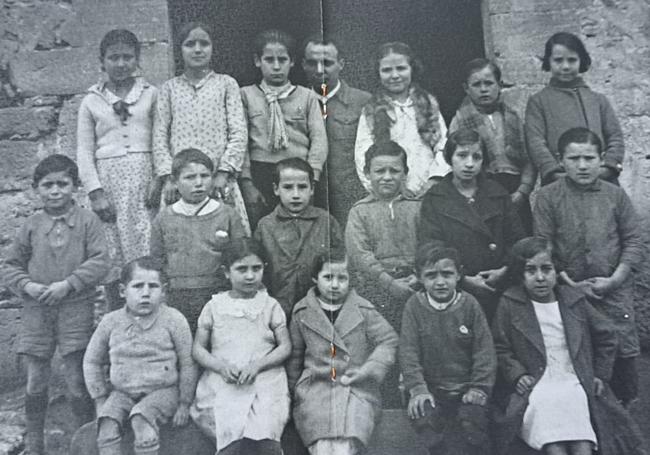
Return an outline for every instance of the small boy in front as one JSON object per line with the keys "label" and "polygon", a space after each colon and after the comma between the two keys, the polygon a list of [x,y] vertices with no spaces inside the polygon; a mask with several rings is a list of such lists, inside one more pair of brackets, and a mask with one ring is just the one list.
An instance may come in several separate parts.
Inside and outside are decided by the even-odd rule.
{"label": "small boy in front", "polygon": [[161,264],[169,282],[166,301],[168,305],[179,310],[188,320],[193,334],[196,329],[197,321],[204,304],[210,300],[212,295],[230,289],[230,284],[226,278],[222,269],[221,255],[225,247],[234,239],[244,237],[244,230],[239,216],[232,207],[219,200],[210,198],[214,181],[214,163],[203,151],[195,149],[185,149],[174,156],[172,163],[171,178],[181,196],[180,200],[170,206],[165,207],[156,217],[152,225],[151,246],[150,254]]}
{"label": "small boy in front", "polygon": [[533,213],[536,233],[552,242],[562,279],[568,284],[581,288],[594,306],[608,316],[615,326],[619,337],[619,348],[610,385],[617,398],[626,406],[638,396],[638,381],[635,359],[641,352],[634,317],[634,283],[632,270],[642,262],[644,255],[644,247],[640,230],[640,222],[629,198],[623,189],[598,178],[604,165],[602,142],[596,134],[585,128],[572,128],[561,135],[557,146],[566,176],[542,188],[538,193]]}
{"label": "small boy in front", "polygon": [[62,357],[66,373],[65,378],[71,406],[78,425],[93,419],[92,403],[84,385],[82,369],[82,357],[92,333],[96,286],[109,271],[108,254],[101,222],[95,214],[76,205],[72,196],[79,184],[78,168],[70,158],[59,154],[48,156],[37,165],[33,178],[33,187],[43,203],[43,210],[27,218],[9,250],[2,272],[4,281],[9,288],[23,299],[22,322],[16,352],[25,356],[27,370],[27,380],[25,400],[26,423],[25,454],[36,455],[44,453],[43,429],[48,403],[48,386],[51,369],[50,362],[57,347]]}
{"label": "small boy in front", "polygon": [[[163,304],[164,294],[163,271],[152,257],[143,257],[130,262],[123,268],[121,276],[120,294],[126,301],[125,306],[104,316],[91,339],[84,358],[83,368],[86,384],[96,406],[98,427],[97,443],[100,455],[121,455],[122,427],[128,421],[134,432],[134,454],[139,455],[157,455],[159,448],[159,425],[172,419],[174,425],[181,426],[187,424],[190,405],[193,399],[196,382],[195,369],[191,355],[192,339],[188,323],[180,312]],[[105,366],[109,366],[110,382],[106,379]]]}
{"label": "small boy in front", "polygon": [[471,294],[457,289],[462,273],[458,252],[439,243],[428,243],[419,248],[416,257],[416,266],[420,280],[425,289],[409,299],[404,310],[399,348],[399,360],[405,387],[409,394],[408,413],[416,430],[423,435],[431,454],[443,455],[489,453],[488,418],[488,399],[496,378],[496,355],[490,330],[481,306]]}
{"label": "small boy in front", "polygon": [[330,245],[343,245],[342,233],[337,221],[326,211],[311,205],[311,200],[314,193],[314,171],[308,162],[300,158],[287,158],[278,162],[273,177],[273,186],[275,194],[281,201],[272,212],[260,220],[254,235],[263,245],[269,258],[269,264],[265,271],[265,282],[272,296],[276,298],[289,319],[294,304],[305,296],[312,285],[311,268],[316,256]]}

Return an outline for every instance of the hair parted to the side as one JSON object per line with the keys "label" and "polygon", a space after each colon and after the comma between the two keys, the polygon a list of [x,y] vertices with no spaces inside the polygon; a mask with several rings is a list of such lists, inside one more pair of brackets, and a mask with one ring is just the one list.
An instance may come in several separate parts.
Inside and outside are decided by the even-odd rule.
{"label": "hair parted to the side", "polygon": [[279,185],[282,170],[289,169],[293,169],[297,170],[302,171],[308,174],[309,180],[312,187],[314,183],[314,171],[311,165],[306,161],[300,158],[296,157],[292,157],[290,158],[286,158],[277,162],[274,170],[273,177],[273,182],[276,186]]}
{"label": "hair parted to the side", "polygon": [[267,44],[273,43],[277,43],[285,47],[289,56],[291,61],[295,61],[295,51],[296,43],[294,38],[284,31],[277,29],[264,30],[256,36],[253,45],[253,49],[254,55],[260,59]]}
{"label": "hair parted to the side", "polygon": [[321,249],[317,255],[316,255],[312,264],[311,274],[312,278],[316,279],[326,263],[343,263],[347,262],[347,255],[344,246],[339,244],[329,246],[331,247],[327,249]]}
{"label": "hair parted to the side", "polygon": [[547,41],[545,45],[545,51],[542,63],[542,70],[547,72],[550,71],[550,58],[554,45],[561,45],[578,54],[580,60],[579,73],[585,73],[590,67],[592,62],[591,58],[582,41],[574,34],[566,32],[558,32],[551,36]]}
{"label": "hair parted to the side", "polygon": [[454,262],[456,268],[461,278],[463,274],[463,268],[458,251],[454,248],[441,241],[431,241],[420,246],[416,252],[415,261],[415,266],[417,274],[420,275],[427,266],[432,266],[439,261],[444,259],[448,259]]}
{"label": "hair parted to the side", "polygon": [[214,164],[210,158],[203,152],[197,149],[189,148],[183,150],[174,156],[172,161],[171,174],[174,180],[178,179],[183,168],[187,166],[190,163],[203,164],[212,174],[214,171]]}
{"label": "hair parted to the side", "polygon": [[579,144],[590,144],[596,146],[598,150],[598,154],[602,156],[603,149],[603,145],[601,140],[597,134],[585,127],[576,127],[568,130],[563,133],[558,140],[558,152],[560,157],[563,157],[567,146],[572,143]]}
{"label": "hair parted to the side", "polygon": [[400,145],[393,141],[387,141],[383,142],[375,142],[369,147],[365,154],[365,158],[364,171],[366,174],[370,172],[371,163],[372,159],[382,156],[387,156],[400,157],[404,168],[404,173],[408,174],[407,156],[406,152]]}
{"label": "hair parted to the side", "polygon": [[460,128],[449,135],[443,151],[443,155],[446,162],[451,165],[453,155],[459,145],[468,145],[479,144],[483,159],[483,168],[485,168],[489,162],[489,157],[487,151],[487,146],[477,131],[469,128]]}
{"label": "hair parted to the side", "polygon": [[547,252],[551,255],[554,265],[556,264],[554,256],[551,242],[545,238],[538,236],[534,236],[524,238],[516,242],[511,249],[508,259],[507,277],[510,284],[514,285],[521,284],[524,279],[524,273],[526,262],[541,252]]}
{"label": "hair parted to the side", "polygon": [[38,163],[33,174],[32,187],[36,188],[41,180],[48,174],[56,172],[65,172],[72,180],[74,186],[77,187],[80,185],[79,172],[76,163],[70,158],[61,154],[53,154],[45,158]]}
{"label": "hair parted to the side", "polygon": [[258,241],[249,237],[233,239],[224,249],[222,257],[223,267],[227,270],[236,262],[248,256],[254,255],[258,257],[265,266],[267,264],[268,260],[266,252],[262,244]]}
{"label": "hair parted to the side", "polygon": [[342,53],[342,49],[339,42],[335,39],[325,34],[319,33],[310,35],[301,42],[301,46],[300,50],[304,58],[304,56],[306,49],[309,44],[322,45],[332,45],[336,49],[337,53],[337,58],[341,60]]}
{"label": "hair parted to the side", "polygon": [[150,256],[144,256],[132,260],[122,267],[120,275],[120,282],[126,286],[133,278],[136,269],[140,269],[145,270],[158,272],[161,283],[165,284],[167,282],[167,278],[161,263]]}
{"label": "hair parted to the side", "polygon": [[125,29],[113,29],[105,34],[102,39],[99,46],[100,56],[100,61],[103,61],[109,46],[117,44],[122,44],[133,47],[136,59],[139,59],[141,46],[140,42],[134,33]]}
{"label": "hair parted to the side", "polygon": [[467,83],[471,75],[488,67],[493,74],[496,81],[500,86],[501,82],[502,76],[501,70],[498,65],[494,62],[488,59],[482,58],[478,58],[471,60],[464,65],[464,69],[463,73],[464,77],[464,84],[468,84]]}

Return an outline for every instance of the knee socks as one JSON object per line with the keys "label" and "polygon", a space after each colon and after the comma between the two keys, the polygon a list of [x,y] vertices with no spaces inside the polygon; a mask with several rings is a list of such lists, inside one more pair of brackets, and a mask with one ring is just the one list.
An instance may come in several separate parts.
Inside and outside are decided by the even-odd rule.
{"label": "knee socks", "polygon": [[25,399],[26,426],[25,445],[25,455],[42,455],[44,452],[44,426],[48,402],[48,396],[47,391],[39,394],[26,394]]}

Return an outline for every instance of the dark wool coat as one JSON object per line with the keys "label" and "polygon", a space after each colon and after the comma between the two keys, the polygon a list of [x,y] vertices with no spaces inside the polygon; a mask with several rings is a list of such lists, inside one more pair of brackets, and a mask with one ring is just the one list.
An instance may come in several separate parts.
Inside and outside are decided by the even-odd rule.
{"label": "dark wool coat", "polygon": [[[561,284],[555,289],[564,326],[567,342],[575,372],[587,395],[592,419],[598,438],[601,455],[618,455],[644,453],[639,445],[637,429],[630,416],[620,406],[616,406],[609,390],[600,398],[594,396],[594,378],[598,377],[607,383],[610,378],[617,346],[616,332],[609,321],[588,303],[585,296],[580,291]],[[546,367],[546,355],[542,333],[532,305],[523,287],[517,286],[508,289],[500,300],[493,325],[493,334],[500,376],[511,393],[505,413],[497,418],[496,444],[500,453],[507,453],[507,448],[519,433],[527,403],[527,397],[522,397],[513,390],[519,378],[525,374],[533,376],[537,382],[542,376]]]}

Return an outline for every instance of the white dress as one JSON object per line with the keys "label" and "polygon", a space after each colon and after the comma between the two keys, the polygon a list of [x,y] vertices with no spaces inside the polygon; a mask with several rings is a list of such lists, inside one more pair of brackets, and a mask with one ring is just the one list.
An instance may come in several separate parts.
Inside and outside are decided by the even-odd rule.
{"label": "white dress", "polygon": [[[290,400],[286,372],[282,365],[259,373],[252,384],[240,385],[227,383],[218,373],[205,369],[198,383],[195,400],[190,410],[191,417],[205,433],[216,438],[217,449],[221,450],[233,442],[245,438],[255,440],[268,439],[279,441],[289,416]],[[264,357],[277,346],[274,333],[275,329],[286,324],[286,317],[278,302],[262,290],[252,299],[232,299],[227,291],[213,296],[203,309],[198,320],[198,326],[209,329],[211,333],[211,349],[213,353],[241,368],[251,361]]]}
{"label": "white dress", "polygon": [[587,396],[574,370],[569,352],[558,302],[549,303],[532,302],[542,332],[547,360],[546,369],[530,394],[528,406],[524,414],[521,435],[522,439],[534,449],[541,450],[544,445],[552,442],[585,440],[597,443],[596,435],[591,424]]}

